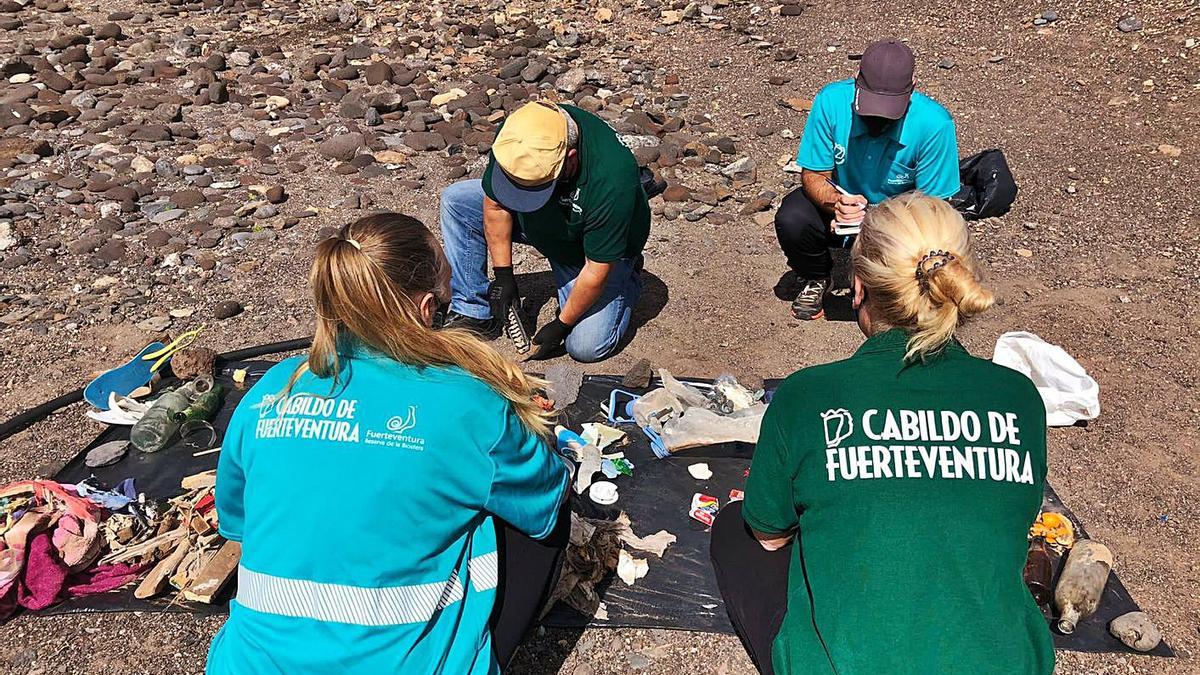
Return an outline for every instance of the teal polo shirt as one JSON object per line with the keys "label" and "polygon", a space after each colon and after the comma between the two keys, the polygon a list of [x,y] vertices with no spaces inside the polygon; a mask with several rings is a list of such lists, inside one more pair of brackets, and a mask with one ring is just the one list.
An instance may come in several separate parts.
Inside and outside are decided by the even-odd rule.
{"label": "teal polo shirt", "polygon": [[913,93],[908,111],[887,133],[872,138],[862,120],[851,110],[856,88],[853,79],[828,84],[817,95],[806,123],[796,161],[802,168],[814,171],[833,171],[834,181],[851,193],[864,195],[872,205],[911,190],[919,190],[931,196],[943,199],[953,196],[960,189],[959,164],[955,127],[950,113],[934,100],[919,92]]}

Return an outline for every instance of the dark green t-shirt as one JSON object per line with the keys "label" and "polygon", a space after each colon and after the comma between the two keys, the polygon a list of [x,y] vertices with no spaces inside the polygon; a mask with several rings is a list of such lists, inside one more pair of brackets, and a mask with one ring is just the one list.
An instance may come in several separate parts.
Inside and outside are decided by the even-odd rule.
{"label": "dark green t-shirt", "polygon": [[[587,258],[599,263],[634,257],[641,253],[649,235],[650,213],[647,198],[641,186],[638,166],[630,150],[621,144],[612,128],[597,116],[573,106],[562,105],[578,126],[580,167],[575,179],[560,183],[555,194],[544,207],[535,212],[513,214],[527,241],[553,262],[581,267]],[[495,201],[491,186],[491,173],[496,170],[494,157],[490,157],[482,180],[485,194]]]}
{"label": "dark green t-shirt", "polygon": [[773,647],[775,673],[898,674],[911,673],[1040,674],[1053,672],[1054,655],[1048,626],[1023,581],[1028,529],[1040,510],[1046,473],[1045,410],[1036,388],[1024,374],[969,355],[956,341],[928,361],[903,365],[907,333],[895,329],[872,337],[848,360],[803,369],[789,377],[777,391],[764,418],[747,485],[743,514],[748,525],[766,534],[799,531],[790,568],[787,614]]}

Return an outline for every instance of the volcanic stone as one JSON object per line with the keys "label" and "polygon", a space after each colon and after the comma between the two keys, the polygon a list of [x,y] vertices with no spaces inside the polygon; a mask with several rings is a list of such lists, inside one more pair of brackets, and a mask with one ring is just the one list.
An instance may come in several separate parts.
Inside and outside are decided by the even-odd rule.
{"label": "volcanic stone", "polygon": [[404,135],[403,142],[409,147],[421,151],[431,151],[444,149],[447,145],[445,138],[442,135],[435,132],[411,132]]}
{"label": "volcanic stone", "polygon": [[243,312],[243,307],[237,300],[228,300],[220,303],[214,308],[214,317],[219,320],[225,320],[233,317]]}
{"label": "volcanic stone", "polygon": [[38,74],[39,80],[45,84],[50,89],[56,92],[63,93],[72,88],[71,80],[51,70],[46,70]]}
{"label": "volcanic stone", "polygon": [[666,190],[662,194],[663,200],[667,202],[684,202],[690,200],[691,194],[687,188],[679,184],[673,184],[668,186]]}
{"label": "volcanic stone", "polygon": [[393,74],[392,66],[385,62],[379,61],[371,64],[366,70],[365,77],[369,85],[377,85],[391,81]]}
{"label": "volcanic stone", "polygon": [[95,33],[95,37],[102,40],[119,39],[124,36],[121,27],[115,23],[106,23],[96,28]]}
{"label": "volcanic stone", "polygon": [[520,75],[522,80],[529,83],[537,82],[545,75],[548,69],[547,64],[539,61],[529,63],[525,68],[520,71]]}
{"label": "volcanic stone", "polygon": [[99,248],[97,255],[101,260],[107,263],[113,263],[119,261],[125,256],[126,250],[125,244],[121,240],[115,239],[111,239]]}
{"label": "volcanic stone", "polygon": [[529,60],[523,56],[510,61],[500,68],[497,74],[501,79],[508,80],[512,79],[520,75],[525,68],[529,65]]}
{"label": "volcanic stone", "polygon": [[172,194],[171,201],[176,207],[184,209],[193,207],[206,201],[206,198],[201,190],[197,189],[185,189]]}
{"label": "volcanic stone", "polygon": [[354,157],[358,149],[364,145],[364,138],[362,134],[357,132],[352,132],[334,136],[320,143],[317,150],[324,156],[341,161],[349,161]]}

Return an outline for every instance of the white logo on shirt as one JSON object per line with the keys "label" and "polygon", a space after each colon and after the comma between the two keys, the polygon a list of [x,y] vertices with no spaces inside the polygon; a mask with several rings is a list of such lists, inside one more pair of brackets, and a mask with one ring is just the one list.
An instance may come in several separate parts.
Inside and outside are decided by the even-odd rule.
{"label": "white logo on shirt", "polygon": [[831,409],[821,414],[823,423],[827,447],[833,447],[853,433],[854,424],[853,417],[847,409]]}
{"label": "white logo on shirt", "polygon": [[387,427],[390,432],[401,434],[415,427],[416,425],[416,406],[410,406],[408,410],[407,417],[403,418],[399,416],[393,416],[387,422]]}
{"label": "white logo on shirt", "polygon": [[369,429],[365,432],[364,442],[369,445],[420,451],[424,449],[426,439],[421,436],[410,433],[417,425],[417,406],[410,404],[406,416],[395,415],[389,418],[385,423],[386,431],[377,431]]}
{"label": "white logo on shirt", "polygon": [[862,412],[858,427],[869,444],[834,447],[839,442],[831,439],[845,440],[853,426],[853,417],[844,408],[821,413],[828,445],[825,466],[829,482],[877,479],[899,479],[922,478],[987,480],[1031,485],[1035,484],[1033,459],[1030,451],[1021,449],[1020,429],[1016,412],[986,411],[986,420],[975,411],[886,409],[870,409]]}
{"label": "white logo on shirt", "polygon": [[839,165],[843,164],[846,158],[846,153],[847,151],[845,146],[835,142],[833,145],[834,157],[835,164]]}

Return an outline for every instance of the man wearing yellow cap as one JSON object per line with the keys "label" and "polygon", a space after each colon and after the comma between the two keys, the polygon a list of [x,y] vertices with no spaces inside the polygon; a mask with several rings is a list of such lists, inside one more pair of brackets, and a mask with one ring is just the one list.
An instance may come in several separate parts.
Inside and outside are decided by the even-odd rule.
{"label": "man wearing yellow cap", "polygon": [[[445,326],[470,329],[489,339],[499,335],[504,310],[519,297],[512,267],[512,243],[529,243],[549,259],[558,289],[558,316],[534,335],[534,359],[554,355],[561,346],[577,361],[599,361],[617,351],[641,292],[642,251],[649,234],[650,211],[641,173],[630,150],[621,144],[614,131],[601,118],[573,106],[538,101],[524,105],[506,118],[496,137],[482,180],[465,180],[449,186],[441,195],[440,218],[446,252],[452,269],[452,300]],[[486,266],[490,256],[495,279],[489,283]]]}

